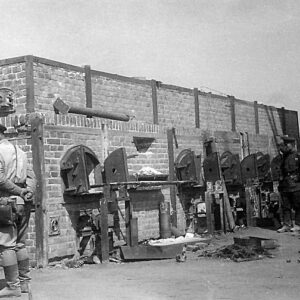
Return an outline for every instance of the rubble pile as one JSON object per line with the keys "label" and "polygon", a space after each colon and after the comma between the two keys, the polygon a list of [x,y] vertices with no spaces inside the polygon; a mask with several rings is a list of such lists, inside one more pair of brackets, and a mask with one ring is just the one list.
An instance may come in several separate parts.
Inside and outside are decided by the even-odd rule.
{"label": "rubble pile", "polygon": [[232,261],[239,262],[245,261],[256,260],[261,259],[265,257],[272,257],[272,255],[268,251],[261,247],[251,247],[243,246],[236,244],[231,244],[233,245],[224,246],[220,248],[212,250],[205,250],[198,256],[201,257],[220,258],[234,260]]}

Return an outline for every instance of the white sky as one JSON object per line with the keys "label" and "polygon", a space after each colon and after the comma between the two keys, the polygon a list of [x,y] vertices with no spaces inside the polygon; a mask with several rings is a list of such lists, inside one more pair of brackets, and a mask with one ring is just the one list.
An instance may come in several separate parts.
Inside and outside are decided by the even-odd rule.
{"label": "white sky", "polygon": [[279,107],[300,111],[300,0],[106,0],[0,0],[1,15],[0,20],[0,59],[30,54],[79,66],[90,65],[92,69],[126,76],[144,77],[148,79],[155,79],[163,83],[201,89],[205,87],[242,99]]}

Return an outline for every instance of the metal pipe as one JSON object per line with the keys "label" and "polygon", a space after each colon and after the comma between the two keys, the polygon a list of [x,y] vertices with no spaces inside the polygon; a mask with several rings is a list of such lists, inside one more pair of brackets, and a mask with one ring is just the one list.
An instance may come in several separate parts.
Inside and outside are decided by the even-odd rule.
{"label": "metal pipe", "polygon": [[71,113],[76,114],[85,115],[89,117],[97,117],[109,119],[122,121],[127,122],[130,120],[130,116],[126,114],[116,113],[105,111],[100,110],[92,108],[77,107],[71,106],[68,105],[59,98],[57,98],[53,105],[56,113],[60,113],[64,114]]}

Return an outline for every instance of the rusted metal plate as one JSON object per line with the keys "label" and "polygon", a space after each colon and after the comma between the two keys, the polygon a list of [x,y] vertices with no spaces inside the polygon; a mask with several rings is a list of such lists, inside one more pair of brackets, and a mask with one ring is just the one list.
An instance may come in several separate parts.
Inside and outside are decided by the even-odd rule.
{"label": "rusted metal plate", "polygon": [[247,236],[245,237],[234,237],[234,243],[245,247],[252,247],[268,249],[273,249],[277,247],[277,243],[275,239],[271,239],[259,237],[251,236]]}
{"label": "rusted metal plate", "polygon": [[128,173],[127,158],[126,152],[125,148],[122,147],[115,150],[111,153],[109,155],[105,160],[104,163],[105,181],[106,183],[119,182],[127,182],[129,177]]}
{"label": "rusted metal plate", "polygon": [[140,245],[131,247],[129,246],[121,246],[120,248],[121,252],[120,252],[122,260],[147,260],[166,259],[170,259],[174,258],[175,260],[176,255],[181,254],[182,251],[184,246],[183,244],[176,244],[172,245],[160,246]]}
{"label": "rusted metal plate", "polygon": [[258,178],[256,154],[250,154],[243,159],[241,163],[241,169],[242,173],[243,183],[245,183],[250,179],[254,179]]}
{"label": "rusted metal plate", "polygon": [[220,174],[220,168],[219,163],[218,154],[219,153],[216,152],[212,153],[205,158],[203,164],[204,177],[206,181],[206,182],[210,182],[215,183],[216,181],[221,179]]}
{"label": "rusted metal plate", "polygon": [[222,174],[226,184],[238,185],[242,184],[242,177],[241,166],[238,154],[232,154],[231,152],[227,151],[221,155],[220,160]]}
{"label": "rusted metal plate", "polygon": [[271,177],[270,160],[270,155],[268,154],[264,154],[260,152],[259,151],[256,155],[257,162],[255,163],[257,164],[258,178],[261,181],[271,181]]}
{"label": "rusted metal plate", "polygon": [[281,167],[282,159],[281,155],[278,155],[272,159],[271,164],[271,168],[272,180],[275,181],[279,181],[279,180],[281,176]]}

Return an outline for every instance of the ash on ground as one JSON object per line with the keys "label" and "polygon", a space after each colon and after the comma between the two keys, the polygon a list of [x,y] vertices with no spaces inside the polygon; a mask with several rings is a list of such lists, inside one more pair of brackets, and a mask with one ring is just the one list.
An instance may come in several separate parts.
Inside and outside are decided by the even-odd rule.
{"label": "ash on ground", "polygon": [[198,256],[200,257],[217,258],[225,259],[229,259],[233,261],[238,262],[254,260],[262,259],[266,257],[270,258],[274,257],[270,252],[265,249],[261,247],[251,247],[243,246],[236,244],[231,244],[233,245],[229,245],[221,247],[217,249],[209,250],[205,250]]}

